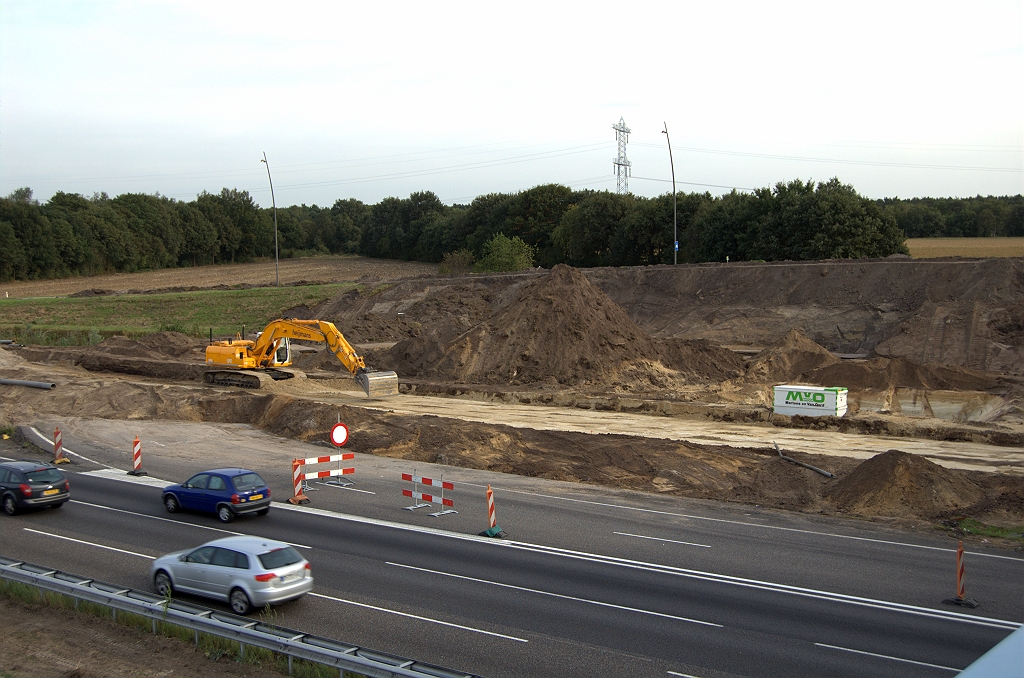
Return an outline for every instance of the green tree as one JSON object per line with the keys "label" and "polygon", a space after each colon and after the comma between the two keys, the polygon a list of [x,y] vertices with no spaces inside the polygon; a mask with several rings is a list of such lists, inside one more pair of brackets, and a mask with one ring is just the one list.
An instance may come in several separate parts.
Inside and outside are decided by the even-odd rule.
{"label": "green tree", "polygon": [[517,236],[510,238],[506,237],[503,233],[499,233],[484,245],[482,258],[474,265],[473,270],[477,272],[509,272],[529,269],[534,265],[535,249]]}
{"label": "green tree", "polygon": [[13,228],[12,224],[6,221],[0,221],[0,281],[9,281],[27,277],[27,258],[24,249]]}
{"label": "green tree", "polygon": [[606,266],[612,263],[612,240],[625,226],[625,220],[632,210],[635,202],[633,195],[621,195],[605,191],[591,194],[567,210],[552,234],[552,241],[561,251],[567,264],[578,267]]}

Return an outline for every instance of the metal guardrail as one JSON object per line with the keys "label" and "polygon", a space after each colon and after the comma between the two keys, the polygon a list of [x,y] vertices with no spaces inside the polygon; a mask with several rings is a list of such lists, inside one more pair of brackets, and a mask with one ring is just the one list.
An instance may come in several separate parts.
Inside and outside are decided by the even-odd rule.
{"label": "metal guardrail", "polygon": [[292,657],[362,674],[372,678],[476,678],[480,677],[366,649],[294,630],[174,600],[169,601],[153,593],[136,590],[0,556],[0,577],[46,590],[110,607],[115,617],[118,609],[152,619],[154,632],[158,621],[170,623],[195,631],[197,644],[200,632],[239,642],[242,656],[246,645],[262,648],[289,657],[289,669]]}

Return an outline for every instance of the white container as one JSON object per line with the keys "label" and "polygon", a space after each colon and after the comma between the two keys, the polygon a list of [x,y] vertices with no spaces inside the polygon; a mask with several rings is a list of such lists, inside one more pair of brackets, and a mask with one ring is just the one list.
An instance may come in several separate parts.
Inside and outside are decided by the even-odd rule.
{"label": "white container", "polygon": [[774,413],[789,415],[816,416],[833,416],[842,417],[847,411],[847,403],[848,389],[844,387],[823,387],[799,385],[779,385],[774,387]]}

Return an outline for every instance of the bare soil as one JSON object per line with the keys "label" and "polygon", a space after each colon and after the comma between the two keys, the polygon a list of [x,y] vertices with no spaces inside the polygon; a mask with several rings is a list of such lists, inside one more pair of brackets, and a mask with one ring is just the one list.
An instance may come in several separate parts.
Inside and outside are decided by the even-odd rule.
{"label": "bare soil", "polygon": [[[313,309],[282,309],[285,316],[316,317],[335,322],[353,342],[384,342],[379,348],[363,352],[373,368],[397,370],[407,391],[457,394],[474,390],[515,391],[518,399],[544,402],[571,395],[594,402],[679,404],[715,408],[715,417],[769,421],[776,426],[973,440],[1024,448],[1022,350],[1017,308],[1024,297],[1024,260],[920,261],[903,260],[845,261],[578,270],[565,266],[506,275],[405,277],[336,296]],[[321,439],[340,413],[353,431],[353,451],[424,461],[446,460],[459,466],[814,512],[940,519],[951,512],[1008,525],[1024,523],[1019,477],[957,471],[908,455],[890,454],[873,464],[835,457],[803,456],[837,476],[829,480],[780,460],[773,450],[711,446],[637,436],[605,436],[448,420],[441,427],[429,418],[324,403],[325,381],[252,393],[172,383],[199,380],[204,369],[202,343],[176,333],[161,333],[137,341],[114,337],[95,347],[19,349],[20,358],[63,367],[63,381],[56,392],[20,392],[16,401],[0,402],[0,413],[11,421],[29,411],[63,412],[73,416],[247,423],[302,440]],[[770,414],[772,384],[799,383],[849,387],[855,410],[843,418],[784,417]],[[972,394],[1002,403],[979,421],[943,421],[902,416],[896,406],[900,389],[935,395],[936,391]],[[920,316],[966,305],[974,310],[969,327],[952,330],[920,327]],[[322,350],[302,354],[295,366],[311,372],[342,371],[335,357]],[[34,372],[10,353],[0,364],[5,377]],[[857,407],[873,398],[893,406],[880,413]],[[142,375],[158,381],[90,376],[90,372]],[[836,356],[843,348],[866,351],[853,361]],[[945,361],[921,362],[922,348]],[[892,353],[905,344],[912,356]],[[732,349],[746,342],[746,357]]]}

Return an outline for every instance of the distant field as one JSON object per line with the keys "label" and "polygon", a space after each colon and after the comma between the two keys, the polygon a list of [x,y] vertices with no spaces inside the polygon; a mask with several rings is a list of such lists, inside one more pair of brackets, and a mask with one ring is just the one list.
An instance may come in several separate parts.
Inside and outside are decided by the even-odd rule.
{"label": "distant field", "polygon": [[160,331],[172,330],[205,337],[211,327],[215,335],[240,332],[243,323],[250,329],[261,329],[269,321],[279,317],[282,311],[300,305],[311,307],[347,289],[358,287],[353,283],[259,288],[240,290],[211,290],[158,294],[113,295],[87,298],[57,298],[0,299],[0,337],[27,343],[78,345],[87,341],[91,332],[94,342],[101,336],[122,333],[134,336]]}
{"label": "distant field", "polygon": [[[0,283],[0,298],[19,298],[49,296],[67,296],[84,290],[97,289],[115,291],[144,290],[178,291],[173,288],[191,287],[208,288],[220,285],[233,286],[241,285],[272,286],[275,281],[275,264],[272,259],[259,262],[240,264],[223,264],[140,272],[45,280],[8,282]],[[326,255],[313,257],[280,260],[279,275],[281,284],[352,282],[365,276],[386,279],[437,273],[437,264],[376,259],[347,255]]]}
{"label": "distant field", "polygon": [[912,258],[935,258],[956,256],[984,258],[993,257],[1024,257],[1024,237],[991,237],[989,238],[919,238],[907,239],[907,245]]}

